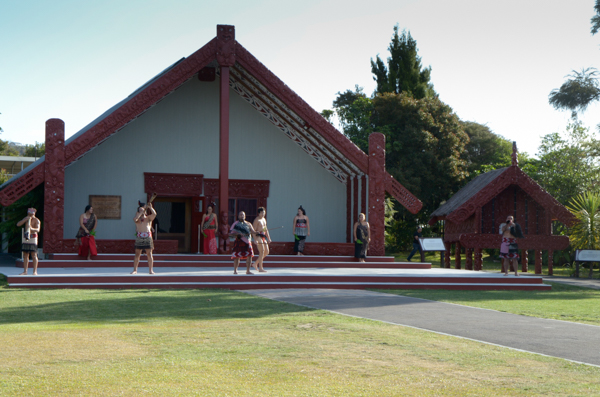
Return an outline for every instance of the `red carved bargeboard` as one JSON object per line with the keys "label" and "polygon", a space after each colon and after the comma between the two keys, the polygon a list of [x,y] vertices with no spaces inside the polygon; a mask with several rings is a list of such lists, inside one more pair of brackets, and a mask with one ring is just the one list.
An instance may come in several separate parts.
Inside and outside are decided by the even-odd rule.
{"label": "red carved bargeboard", "polygon": [[[350,243],[329,243],[307,242],[305,245],[304,254],[309,255],[321,255],[344,256],[354,256],[354,244]],[[294,255],[294,242],[273,242],[269,244],[270,254],[275,255]]]}
{"label": "red carved bargeboard", "polygon": [[[101,239],[96,241],[98,253],[135,253],[135,240],[110,240]],[[153,253],[162,254],[178,254],[178,240],[154,240],[154,248]],[[55,253],[78,253],[78,247],[75,239],[65,239],[63,245],[62,250],[58,251],[52,251]]]}
{"label": "red carved bargeboard", "polygon": [[203,183],[203,175],[199,174],[184,174],[162,173],[144,173],[144,178],[145,192],[148,194],[156,193],[160,196],[177,197],[175,196],[186,197],[197,197],[202,195]]}

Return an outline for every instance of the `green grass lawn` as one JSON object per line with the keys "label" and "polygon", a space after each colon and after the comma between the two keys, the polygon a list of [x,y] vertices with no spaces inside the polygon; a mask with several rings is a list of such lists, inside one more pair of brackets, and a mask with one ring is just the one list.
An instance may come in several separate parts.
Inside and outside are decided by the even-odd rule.
{"label": "green grass lawn", "polygon": [[[567,396],[600,394],[600,368],[592,367],[400,326],[339,315],[225,290],[25,290],[0,287],[0,395],[46,396],[72,395],[177,396],[184,395],[223,396]],[[542,304],[554,304],[552,292],[538,301]]]}

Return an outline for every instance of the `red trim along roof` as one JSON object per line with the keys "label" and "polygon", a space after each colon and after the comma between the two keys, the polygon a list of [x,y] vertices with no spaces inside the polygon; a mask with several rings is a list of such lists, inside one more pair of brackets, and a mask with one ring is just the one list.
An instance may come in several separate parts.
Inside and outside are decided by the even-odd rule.
{"label": "red trim along roof", "polygon": [[[184,59],[110,113],[67,144],[65,164],[69,165],[143,113],[200,71],[218,57],[218,39],[214,38],[196,52]],[[304,121],[306,130],[314,130],[351,162],[355,167],[366,174],[368,173],[368,156],[352,142],[335,128],[248,51],[236,41],[235,46],[235,60],[272,93],[276,96]],[[42,161],[32,169],[7,185],[0,193],[0,205],[9,205],[44,181],[44,162]],[[416,213],[421,209],[422,203],[390,175],[386,173],[386,190],[411,212]]]}
{"label": "red trim along roof", "polygon": [[[517,166],[509,166],[501,174],[491,180],[476,193],[461,204],[455,209],[443,216],[434,216],[429,220],[429,224],[432,225],[439,220],[446,219],[456,223],[464,222],[468,218],[479,208],[486,204],[511,185],[517,185],[533,198],[540,205],[549,212],[553,219],[556,219],[568,226],[572,225],[575,220],[574,216],[559,202]],[[441,206],[434,214],[439,211],[443,212]]]}

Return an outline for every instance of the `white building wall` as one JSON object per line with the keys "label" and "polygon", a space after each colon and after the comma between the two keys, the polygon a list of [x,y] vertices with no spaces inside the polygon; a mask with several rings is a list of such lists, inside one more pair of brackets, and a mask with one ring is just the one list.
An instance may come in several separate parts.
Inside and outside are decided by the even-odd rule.
{"label": "white building wall", "polygon": [[[65,238],[74,238],[78,228],[78,218],[89,201],[89,195],[120,195],[122,200],[121,220],[98,220],[97,239],[133,239],[134,226],[132,220],[135,213],[137,200],[145,201],[143,172],[203,174],[205,178],[218,178],[219,130],[219,78],[214,82],[201,82],[194,77],[152,108],[67,168],[65,172]],[[289,241],[293,240],[292,221],[299,205],[303,205],[311,222],[311,236],[308,241],[319,242],[345,242],[346,215],[346,187],[336,179],[236,93],[230,89],[230,179],[259,179],[270,180],[270,194],[267,202],[269,227],[284,226],[284,229],[274,230],[271,237],[275,241]]]}

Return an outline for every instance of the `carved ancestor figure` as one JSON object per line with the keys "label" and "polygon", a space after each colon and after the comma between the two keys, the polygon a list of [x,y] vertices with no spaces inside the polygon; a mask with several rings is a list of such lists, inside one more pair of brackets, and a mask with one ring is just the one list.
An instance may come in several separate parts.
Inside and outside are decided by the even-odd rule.
{"label": "carved ancestor figure", "polygon": [[229,252],[228,245],[227,247],[229,236],[229,230],[228,217],[226,211],[222,211],[220,216],[221,220],[218,230],[218,235],[220,239],[220,243],[223,246],[218,249],[219,254],[225,254]]}

